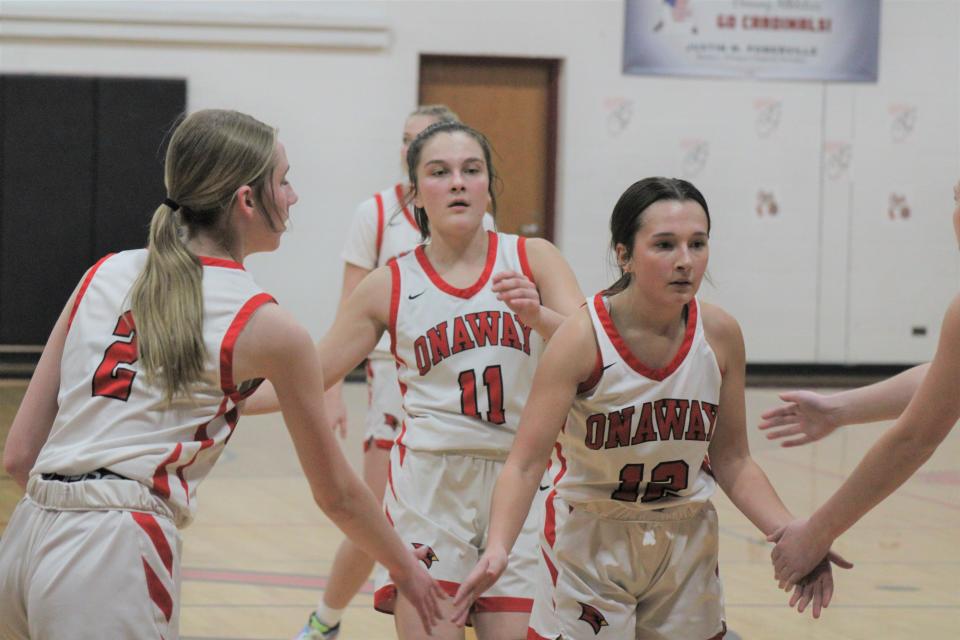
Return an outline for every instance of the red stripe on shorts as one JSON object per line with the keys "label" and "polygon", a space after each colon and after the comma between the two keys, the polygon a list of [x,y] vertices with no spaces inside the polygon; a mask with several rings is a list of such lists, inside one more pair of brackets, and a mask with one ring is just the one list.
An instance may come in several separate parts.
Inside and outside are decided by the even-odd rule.
{"label": "red stripe on shorts", "polygon": [[168,541],[155,517],[151,514],[139,512],[131,512],[131,516],[136,522],[146,533],[152,542],[167,571],[172,577],[173,563],[173,554]]}
{"label": "red stripe on shorts", "polygon": [[[397,590],[394,584],[387,584],[374,592],[374,607],[376,611],[393,615],[394,611],[394,607],[396,602]],[[443,580],[436,580],[437,583],[447,595],[451,598],[455,596],[460,584]]]}
{"label": "red stripe on shorts", "polygon": [[533,602],[532,598],[504,597],[479,597],[473,605],[473,612],[478,613],[511,612],[531,613]]}
{"label": "red stripe on shorts", "polygon": [[553,585],[556,586],[558,577],[558,571],[541,546],[541,553],[545,561],[552,580]]}
{"label": "red stripe on shorts", "polygon": [[158,607],[164,615],[168,623],[173,613],[173,601],[171,596],[145,558],[142,558],[142,561],[149,594],[152,600]]}

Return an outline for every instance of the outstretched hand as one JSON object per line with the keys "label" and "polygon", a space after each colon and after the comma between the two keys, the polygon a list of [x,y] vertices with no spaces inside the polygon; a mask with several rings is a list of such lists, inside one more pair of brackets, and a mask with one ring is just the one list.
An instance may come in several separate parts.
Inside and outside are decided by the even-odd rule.
{"label": "outstretched hand", "polygon": [[488,549],[481,557],[477,564],[460,586],[454,598],[452,622],[462,628],[466,623],[472,606],[476,599],[494,584],[507,567],[508,557],[504,550]]}
{"label": "outstretched hand", "polygon": [[766,437],[771,440],[789,438],[782,443],[782,447],[792,447],[806,444],[819,440],[833,432],[839,425],[827,396],[809,391],[793,391],[780,394],[780,398],[785,404],[761,414],[762,421],[759,425],[759,430],[770,430]]}

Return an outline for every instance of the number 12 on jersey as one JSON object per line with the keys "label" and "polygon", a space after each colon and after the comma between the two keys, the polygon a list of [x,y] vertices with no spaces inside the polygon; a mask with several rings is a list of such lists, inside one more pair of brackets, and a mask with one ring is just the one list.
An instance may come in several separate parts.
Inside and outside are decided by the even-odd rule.
{"label": "number 12 on jersey", "polygon": [[461,392],[461,412],[465,415],[485,420],[491,423],[500,425],[505,423],[505,417],[502,374],[500,365],[490,365],[484,369],[482,376],[483,383],[486,389],[488,411],[482,416],[478,407],[478,395],[476,375],[475,371],[471,369],[463,371],[459,374],[458,379]]}
{"label": "number 12 on jersey", "polygon": [[650,479],[647,483],[642,498],[639,494],[644,478],[644,464],[627,464],[621,469],[619,478],[621,483],[611,496],[613,500],[635,502],[640,498],[641,502],[652,502],[668,496],[674,496],[688,487],[689,465],[682,460],[660,462],[653,468]]}

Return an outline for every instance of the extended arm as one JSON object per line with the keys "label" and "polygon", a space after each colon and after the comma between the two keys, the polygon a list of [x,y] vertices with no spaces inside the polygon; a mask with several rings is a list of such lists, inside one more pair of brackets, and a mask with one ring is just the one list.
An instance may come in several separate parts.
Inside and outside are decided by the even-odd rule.
{"label": "extended arm", "polygon": [[[339,433],[341,437],[346,437],[347,413],[342,394],[343,380],[338,380],[327,389],[326,396],[327,405],[330,416],[332,428]],[[337,316],[341,313],[346,301],[362,280],[372,271],[345,261],[340,300],[338,304]]]}
{"label": "extended arm", "polygon": [[768,439],[792,438],[783,442],[784,447],[797,446],[818,440],[833,432],[837,427],[895,419],[902,413],[921,384],[929,368],[929,363],[914,367],[888,379],[868,386],[828,395],[807,391],[789,391],[779,396],[786,404],[761,414],[760,430],[770,430],[767,435]]}
{"label": "extended arm", "polygon": [[733,318],[718,308],[704,304],[703,309],[707,337],[717,356],[722,375],[718,418],[709,449],[710,461],[717,482],[738,509],[767,535],[793,518],[776,493],[765,474],[752,458],[746,436],[744,391],[745,377],[745,350],[740,328]]}
{"label": "extended arm", "polygon": [[575,396],[579,382],[589,377],[596,355],[596,344],[587,312],[581,312],[565,321],[557,331],[540,360],[512,449],[497,481],[493,494],[486,551],[458,591],[454,604],[454,622],[463,626],[473,601],[497,580],[507,566],[507,558],[522,528],[560,429],[564,423]]}
{"label": "extended arm", "polygon": [[[332,327],[316,346],[316,351],[322,364],[323,380],[327,388],[340,381],[373,350],[387,326],[389,315],[389,304],[392,285],[388,267],[382,267],[371,273],[360,282],[344,304],[340,308]],[[259,414],[277,411],[280,407],[273,384],[264,383],[245,403],[243,414]]]}
{"label": "extended arm", "polygon": [[235,378],[264,377],[271,381],[303,470],[317,504],[347,536],[369,555],[385,566],[420,612],[426,626],[440,614],[434,597],[438,589],[387,521],[376,499],[348,464],[327,422],[323,397],[317,390],[323,387],[323,370],[308,333],[286,312],[274,305],[266,305],[255,314],[238,340],[235,352]]}
{"label": "extended arm", "polygon": [[777,576],[788,584],[795,582],[817,554],[906,481],[932,454],[957,422],[960,412],[960,396],[956,388],[960,375],[960,297],[956,297],[946,313],[936,354],[919,388],[897,422],[881,436],[836,493],[807,520],[795,522],[775,536],[779,541],[773,555]]}
{"label": "extended arm", "polygon": [[[739,326],[733,318],[718,308],[704,304],[704,324],[708,339],[717,356],[722,375],[719,414],[709,450],[711,465],[718,483],[736,507],[765,534],[770,534],[792,518],[763,471],[751,456],[747,439],[744,401],[745,357],[743,339]],[[804,583],[797,587],[790,602],[801,614],[812,600],[812,617],[819,618],[822,608],[829,606],[833,591],[833,579],[828,559],[829,545],[803,575]],[[829,559],[845,569],[853,566],[832,553]]]}
{"label": "extended arm", "polygon": [[76,295],[76,290],[61,313],[48,339],[7,436],[3,454],[3,463],[6,470],[22,488],[26,487],[29,473],[48,437],[59,408],[58,403],[61,360],[68,330],[69,320]]}

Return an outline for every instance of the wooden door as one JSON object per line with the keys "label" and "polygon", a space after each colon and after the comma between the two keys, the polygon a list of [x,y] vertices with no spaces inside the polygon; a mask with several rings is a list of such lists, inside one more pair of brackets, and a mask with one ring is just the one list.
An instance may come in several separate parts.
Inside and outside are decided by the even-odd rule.
{"label": "wooden door", "polygon": [[559,60],[515,58],[489,58],[423,55],[420,60],[419,103],[424,104],[442,103],[455,110],[464,122],[488,136],[494,150],[493,162],[502,182],[496,192],[498,201],[497,226],[500,231],[553,239],[555,195],[558,82]]}

